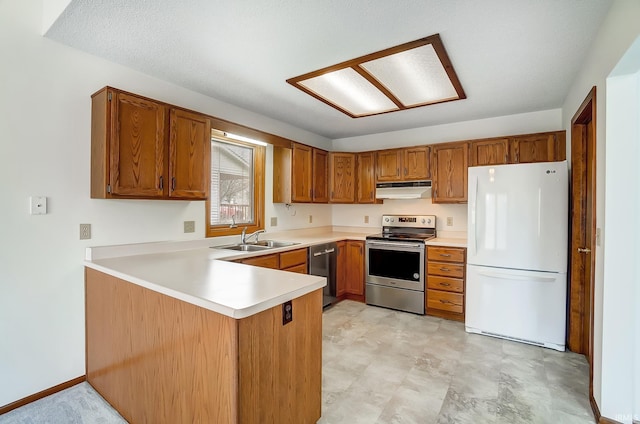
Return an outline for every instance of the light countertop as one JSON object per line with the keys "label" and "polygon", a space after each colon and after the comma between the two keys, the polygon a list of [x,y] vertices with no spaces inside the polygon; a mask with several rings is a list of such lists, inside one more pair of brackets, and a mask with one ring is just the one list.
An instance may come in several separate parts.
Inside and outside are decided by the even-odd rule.
{"label": "light countertop", "polygon": [[[87,248],[85,266],[164,294],[236,319],[244,318],[326,286],[326,278],[265,268],[230,262],[234,260],[297,249],[328,242],[344,240],[365,240],[366,235],[378,232],[376,228],[353,231],[341,231],[339,227],[322,227],[300,231],[296,230],[262,235],[260,238],[298,243],[291,246],[270,249],[257,252],[244,252],[215,248],[218,243],[215,238],[185,241],[145,243]],[[426,244],[440,246],[466,247],[466,240],[459,238],[436,238]]]}

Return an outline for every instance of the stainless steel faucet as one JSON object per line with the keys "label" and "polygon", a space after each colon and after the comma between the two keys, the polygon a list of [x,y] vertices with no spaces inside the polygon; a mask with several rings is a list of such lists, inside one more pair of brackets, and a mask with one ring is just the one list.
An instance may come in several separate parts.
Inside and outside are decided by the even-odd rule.
{"label": "stainless steel faucet", "polygon": [[253,233],[246,235],[246,231],[248,227],[244,227],[241,234],[241,244],[246,244],[249,238],[255,237],[255,241],[257,244],[259,236],[260,233],[264,233],[265,231],[264,229],[258,230]]}

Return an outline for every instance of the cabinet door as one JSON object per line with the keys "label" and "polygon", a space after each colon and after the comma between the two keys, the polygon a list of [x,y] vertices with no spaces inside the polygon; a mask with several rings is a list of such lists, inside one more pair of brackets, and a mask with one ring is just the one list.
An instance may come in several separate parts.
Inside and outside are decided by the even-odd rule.
{"label": "cabinet door", "polygon": [[496,165],[509,163],[509,142],[508,138],[499,138],[501,139],[479,140],[470,142],[470,166]]}
{"label": "cabinet door", "polygon": [[468,143],[464,143],[459,143],[436,145],[432,146],[433,152],[433,186],[432,201],[435,203],[467,203],[467,178],[468,156]]}
{"label": "cabinet door", "polygon": [[537,134],[526,136],[515,137],[511,139],[511,155],[512,163],[523,163],[556,161],[556,139],[555,134]]}
{"label": "cabinet door", "polygon": [[336,278],[336,296],[339,297],[343,296],[346,292],[347,270],[348,272],[347,262],[347,258],[346,241],[338,241],[337,244],[338,253],[337,255]]}
{"label": "cabinet door", "polygon": [[313,182],[312,199],[314,203],[326,203],[329,201],[328,192],[328,152],[323,150],[313,149],[313,163],[312,167],[313,173]]}
{"label": "cabinet door", "polygon": [[311,189],[312,187],[312,148],[305,145],[294,143],[293,145],[292,158],[292,202],[311,203],[312,201]]}
{"label": "cabinet door", "polygon": [[330,194],[330,202],[335,203],[353,203],[355,199],[355,155],[352,153],[329,153]]}
{"label": "cabinet door", "polygon": [[112,125],[110,145],[110,190],[112,195],[139,197],[162,197],[164,193],[165,181],[164,169],[165,119],[165,108],[162,104],[124,93],[115,92],[111,103],[112,111]]}
{"label": "cabinet door", "polygon": [[347,268],[345,289],[346,293],[360,296],[364,295],[364,242],[358,241],[347,241],[346,245],[347,255]]}
{"label": "cabinet door", "polygon": [[404,149],[403,162],[404,180],[422,180],[431,178],[430,167],[430,148],[427,146],[419,146],[421,147],[416,147]]}
{"label": "cabinet door", "polygon": [[400,171],[402,159],[402,149],[395,149],[393,150],[385,150],[376,152],[376,181],[397,181],[401,179]]}
{"label": "cabinet door", "polygon": [[356,203],[373,203],[376,201],[375,196],[375,154],[371,152],[357,154],[356,159],[356,197],[355,199]]}
{"label": "cabinet door", "polygon": [[206,200],[208,192],[210,174],[210,164],[211,132],[209,119],[205,116],[173,108],[170,113],[169,167],[169,197]]}

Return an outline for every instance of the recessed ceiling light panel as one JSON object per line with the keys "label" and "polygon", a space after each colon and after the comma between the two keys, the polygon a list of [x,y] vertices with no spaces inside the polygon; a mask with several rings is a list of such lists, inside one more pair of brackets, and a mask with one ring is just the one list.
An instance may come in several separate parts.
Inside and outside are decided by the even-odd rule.
{"label": "recessed ceiling light panel", "polygon": [[438,34],[364,56],[287,80],[291,84],[312,96],[354,118],[466,98],[466,97]]}

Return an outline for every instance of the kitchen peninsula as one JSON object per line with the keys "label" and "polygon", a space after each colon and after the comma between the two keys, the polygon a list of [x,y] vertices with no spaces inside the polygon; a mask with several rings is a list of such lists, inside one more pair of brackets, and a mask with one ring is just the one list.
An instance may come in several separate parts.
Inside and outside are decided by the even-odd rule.
{"label": "kitchen peninsula", "polygon": [[[321,415],[322,293],[326,278],[261,268],[219,260],[220,251],[206,247],[184,250],[171,250],[172,243],[150,245],[148,252],[118,256],[107,248],[92,248],[85,263],[86,329],[86,373],[88,382],[130,422],[174,422],[259,423],[270,422],[315,423]],[[292,322],[284,322],[283,315],[290,300]]]}

